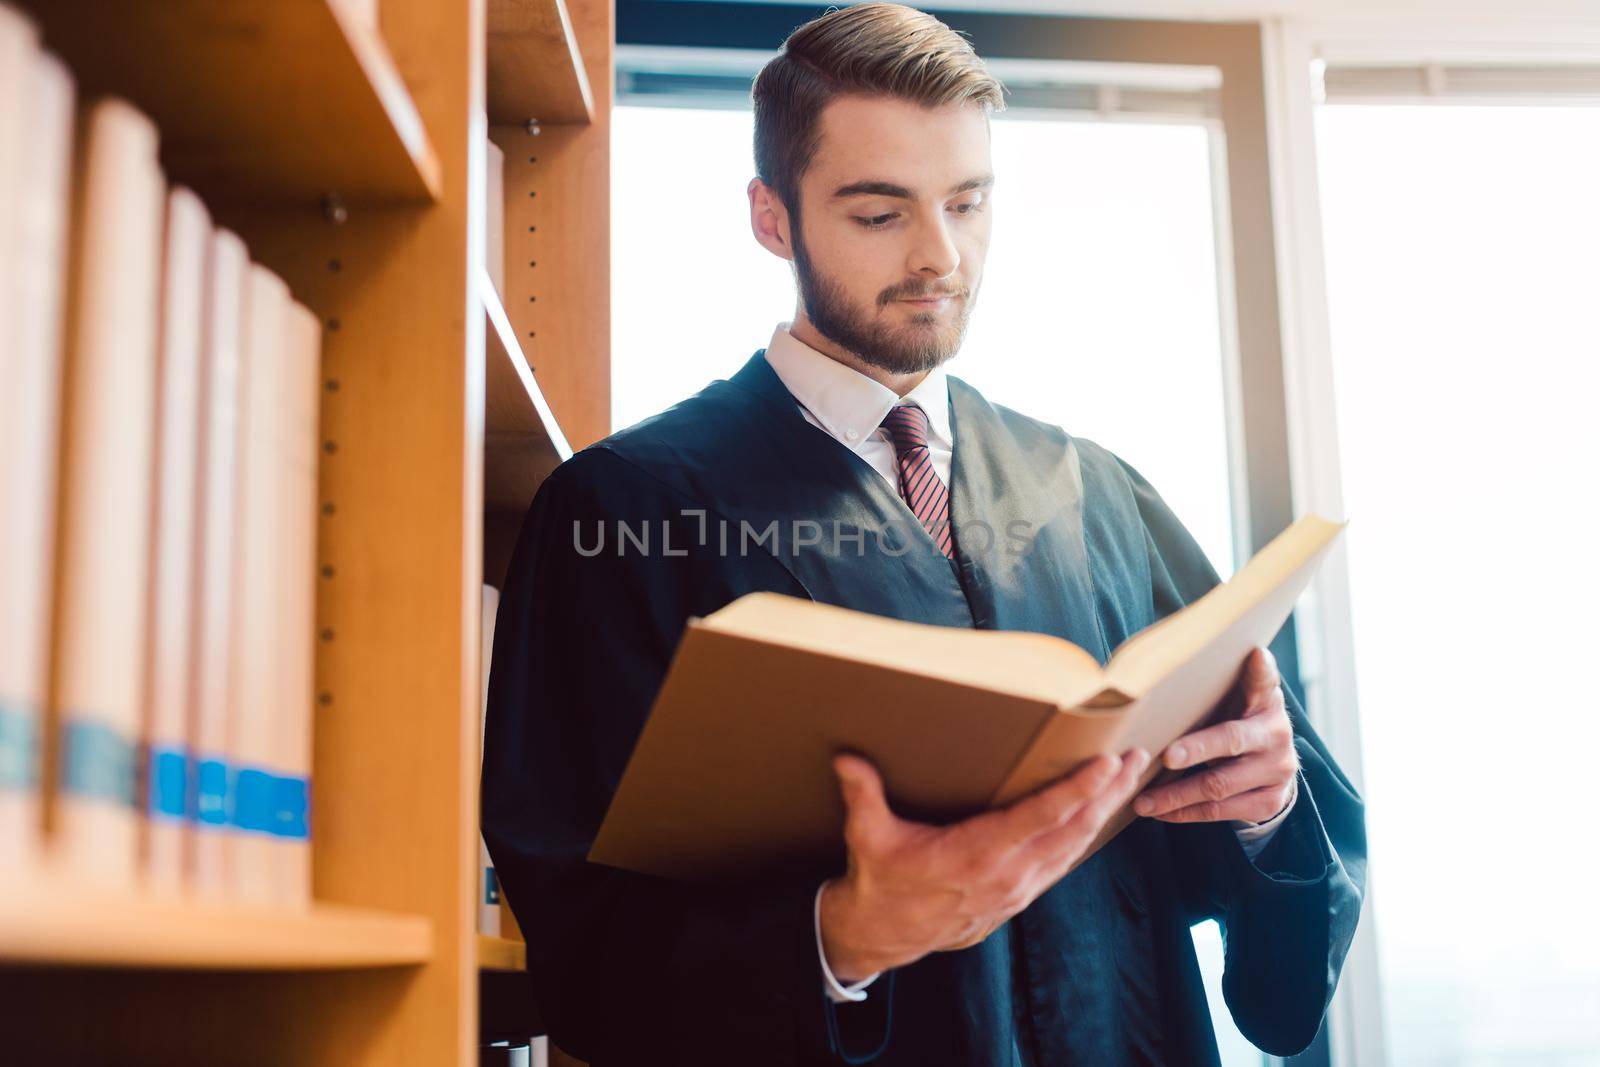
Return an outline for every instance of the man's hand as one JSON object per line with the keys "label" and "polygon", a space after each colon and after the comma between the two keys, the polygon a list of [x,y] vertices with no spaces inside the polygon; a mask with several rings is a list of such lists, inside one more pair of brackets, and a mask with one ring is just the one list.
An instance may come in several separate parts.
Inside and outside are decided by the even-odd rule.
{"label": "man's hand", "polygon": [[1135,813],[1170,822],[1196,822],[1234,820],[1262,823],[1281,812],[1292,796],[1298,760],[1275,659],[1266,647],[1256,646],[1242,668],[1243,710],[1239,716],[1179,738],[1162,754],[1165,767],[1179,769],[1217,760],[1203,771],[1145,791],[1135,800]]}
{"label": "man's hand", "polygon": [[1140,748],[1121,756],[1100,755],[1073,773],[1005,807],[941,827],[899,819],[888,808],[880,775],[868,760],[844,752],[833,759],[847,811],[844,833],[848,854],[848,873],[825,884],[820,907],[822,942],[829,967],[842,982],[853,982],[880,971],[910,963],[933,951],[954,950],[976,944],[1046,891],[1078,860],[1106,822],[1131,797],[1150,756]]}

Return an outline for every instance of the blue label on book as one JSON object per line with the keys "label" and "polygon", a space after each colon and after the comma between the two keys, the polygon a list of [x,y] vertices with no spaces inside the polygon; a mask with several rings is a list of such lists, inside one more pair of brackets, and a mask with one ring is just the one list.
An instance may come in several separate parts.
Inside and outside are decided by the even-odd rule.
{"label": "blue label on book", "polygon": [[195,819],[200,825],[210,827],[225,827],[230,820],[229,768],[224,761],[217,759],[201,759],[196,766],[196,788]]}
{"label": "blue label on book", "polygon": [[271,834],[273,826],[273,788],[274,776],[263,770],[253,767],[239,768],[234,781],[234,802],[232,825],[242,830]]}
{"label": "blue label on book", "polygon": [[16,703],[0,700],[0,789],[13,790],[28,790],[38,785],[38,735],[37,718]]}
{"label": "blue label on book", "polygon": [[484,869],[484,904],[495,905],[500,903],[500,893],[495,868],[487,865]]}
{"label": "blue label on book", "polygon": [[309,839],[309,779],[295,776],[274,776],[272,783],[272,832],[281,837],[299,840]]}
{"label": "blue label on book", "polygon": [[94,720],[74,719],[67,722],[62,732],[63,748],[61,758],[62,788],[65,793],[77,797],[102,800],[121,805],[134,806],[136,796],[136,750],[134,744],[110,726]]}
{"label": "blue label on book", "polygon": [[182,820],[186,817],[189,768],[190,763],[186,750],[176,746],[157,746],[150,750],[148,769],[148,813],[152,818]]}

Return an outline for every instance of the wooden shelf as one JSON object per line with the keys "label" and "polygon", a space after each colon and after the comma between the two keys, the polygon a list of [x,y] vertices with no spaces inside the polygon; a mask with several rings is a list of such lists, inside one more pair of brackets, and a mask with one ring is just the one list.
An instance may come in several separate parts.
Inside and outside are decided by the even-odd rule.
{"label": "wooden shelf", "polygon": [[428,918],[320,902],[300,911],[196,902],[180,898],[115,893],[39,878],[0,888],[0,962],[12,963],[202,970],[319,970],[401,966],[427,962],[433,951],[432,924]]}
{"label": "wooden shelf", "polygon": [[487,935],[479,934],[477,938],[477,957],[480,970],[503,971],[526,971],[526,944],[521,941]]}
{"label": "wooden shelf", "polygon": [[489,0],[487,35],[487,112],[491,125],[523,125],[531,119],[543,124],[587,124],[594,120],[593,95],[578,42],[564,0]]}
{"label": "wooden shelf", "polygon": [[161,128],[163,164],[174,179],[191,185],[213,202],[239,199],[316,201],[329,194],[364,202],[426,202],[438,196],[443,173],[417,109],[380,35],[336,0],[167,0],[157,3],[105,3],[98,0],[23,0],[43,29],[46,45],[68,60],[83,94],[118,93],[141,107]]}
{"label": "wooden shelf", "polygon": [[519,515],[526,510],[540,481],[572,454],[571,449],[543,395],[487,272],[479,269],[476,279],[486,317],[486,418],[484,488],[485,505],[488,510]]}

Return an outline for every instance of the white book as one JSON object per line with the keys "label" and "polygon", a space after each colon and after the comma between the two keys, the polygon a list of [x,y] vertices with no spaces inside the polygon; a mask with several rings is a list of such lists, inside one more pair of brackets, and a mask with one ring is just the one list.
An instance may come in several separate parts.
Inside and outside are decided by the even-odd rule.
{"label": "white book", "polygon": [[[20,178],[20,167],[26,151],[27,104],[32,64],[39,53],[37,29],[30,19],[10,5],[0,2],[0,204],[14,204]],[[0,212],[0,269],[8,275],[13,268],[9,229],[14,220],[11,212]],[[5,329],[4,318],[0,317],[0,335]],[[0,305],[0,316],[6,315],[8,310]]]}
{"label": "white book", "polygon": [[137,824],[135,766],[146,644],[161,236],[165,190],[157,159],[158,137],[154,125],[130,104],[114,98],[97,101],[81,117],[75,191],[63,419],[57,577],[50,713],[58,755],[52,850],[67,869],[102,886],[132,883],[136,867]]}
{"label": "white book", "polygon": [[[492,860],[480,831],[478,878],[478,933],[494,936],[501,936],[501,896]],[[482,592],[480,726],[480,768],[486,715],[488,690],[495,626],[500,596],[499,590],[485,583]]]}
{"label": "white book", "polygon": [[207,283],[201,394],[199,497],[198,598],[193,624],[195,695],[187,736],[196,760],[190,813],[194,829],[189,869],[191,889],[213,899],[228,896],[232,882],[232,802],[228,787],[234,762],[230,722],[234,683],[233,636],[239,577],[237,534],[239,502],[238,488],[241,424],[241,352],[244,325],[243,312],[249,257],[241,238],[228,230],[213,232],[207,259]]}
{"label": "white book", "polygon": [[164,255],[156,433],[156,461],[149,661],[144,717],[145,767],[144,878],[148,889],[172,893],[184,889],[190,758],[187,735],[193,691],[193,633],[197,577],[200,392],[208,250],[213,228],[205,206],[191,190],[178,186],[168,194]]}
{"label": "white book", "polygon": [[36,860],[42,838],[41,785],[41,730],[49,667],[55,525],[67,220],[70,212],[74,90],[66,68],[52,57],[32,50],[31,29],[8,8],[0,8],[0,183],[0,437],[0,590],[0,742],[0,870]]}
{"label": "white book", "polygon": [[320,319],[302,304],[290,303],[285,332],[284,371],[281,375],[279,461],[277,468],[284,484],[280,498],[278,547],[282,558],[282,611],[277,631],[278,675],[281,680],[276,734],[279,740],[273,821],[280,902],[292,907],[308,905],[312,894],[309,806],[315,696],[318,457],[322,331]]}
{"label": "white book", "polygon": [[234,679],[230,717],[231,752],[236,762],[230,777],[233,787],[233,892],[239,900],[271,904],[280,896],[275,873],[277,850],[272,831],[272,796],[279,742],[276,734],[282,681],[277,672],[277,634],[284,621],[281,521],[283,489],[279,454],[282,378],[288,362],[287,326],[290,297],[286,284],[268,268],[252,263],[247,278],[241,370],[242,398],[239,491],[239,598],[235,604],[233,644]]}

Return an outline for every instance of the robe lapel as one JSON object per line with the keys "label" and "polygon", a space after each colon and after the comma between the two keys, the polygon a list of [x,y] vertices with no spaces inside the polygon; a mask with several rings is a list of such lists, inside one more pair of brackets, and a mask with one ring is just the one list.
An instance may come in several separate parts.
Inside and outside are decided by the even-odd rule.
{"label": "robe lapel", "polygon": [[1111,653],[1101,623],[1085,538],[1083,481],[1076,444],[1069,435],[1008,412],[1006,418],[973,387],[952,374],[948,379],[954,444],[951,507],[963,577],[975,624],[983,628],[1030,631],[1058,635],[1088,650],[1103,664]]}
{"label": "robe lapel", "polygon": [[737,493],[722,495],[726,517],[761,532],[776,524],[777,540],[763,543],[816,600],[898,618],[968,628],[974,623],[956,571],[898,495],[864,459],[807,421],[760,349],[728,382],[713,383],[709,390],[725,387],[740,390],[750,420],[749,445],[735,461]]}
{"label": "robe lapel", "polygon": [[807,421],[760,349],[729,379],[707,387],[736,425],[737,456],[722,450],[714,462],[679,456],[691,465],[723,472],[710,495],[726,518],[757,533],[776,529],[776,539],[750,543],[749,551],[769,550],[817,600],[893,617],[939,624],[1050,633],[1071,640],[1105,662],[1111,652],[1100,618],[1084,532],[1084,484],[1076,445],[1066,433],[992,406],[975,388],[956,376],[947,376],[954,452],[950,492],[958,557],[952,567],[900,497],[867,461]]}

